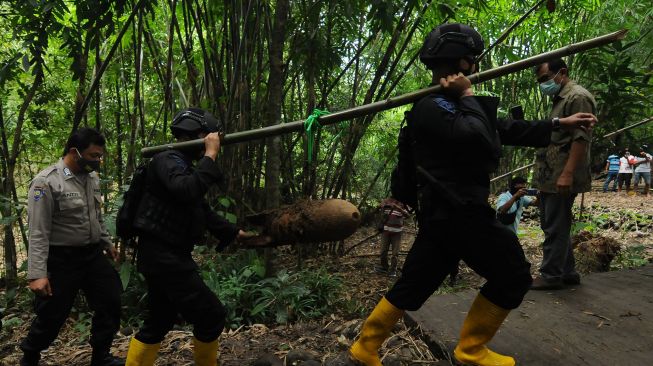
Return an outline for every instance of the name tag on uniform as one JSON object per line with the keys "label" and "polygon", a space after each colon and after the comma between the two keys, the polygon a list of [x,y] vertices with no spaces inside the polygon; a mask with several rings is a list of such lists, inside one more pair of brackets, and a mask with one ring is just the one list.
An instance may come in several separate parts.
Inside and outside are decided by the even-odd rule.
{"label": "name tag on uniform", "polygon": [[78,192],[65,192],[61,194],[60,199],[69,199],[80,198],[81,196],[82,195]]}

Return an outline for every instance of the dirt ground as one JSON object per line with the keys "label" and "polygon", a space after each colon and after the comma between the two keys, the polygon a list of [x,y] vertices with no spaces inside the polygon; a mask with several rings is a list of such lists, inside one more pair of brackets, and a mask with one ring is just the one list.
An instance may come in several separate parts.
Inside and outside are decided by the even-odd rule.
{"label": "dirt ground", "polygon": [[[312,359],[317,362],[312,364],[339,365],[334,358],[347,350],[359,331],[364,318],[393,283],[395,279],[374,272],[380,245],[378,235],[363,244],[359,245],[342,257],[332,257],[325,253],[305,262],[306,267],[317,266],[326,258],[334,263],[329,269],[342,277],[346,291],[344,295],[358,300],[362,310],[360,316],[352,319],[335,314],[313,321],[273,327],[258,324],[228,331],[221,336],[221,347],[220,364],[224,366],[249,365],[263,356],[269,360],[259,365],[272,365],[270,358],[280,362],[287,358],[286,364],[302,364],[291,360]],[[393,334],[381,351],[385,365],[435,365],[439,362],[419,336],[419,329],[411,329],[401,322],[395,328]],[[583,214],[596,215],[605,214],[609,219],[622,225],[633,225],[623,219],[624,211],[635,212],[653,220],[653,199],[641,196],[629,196],[624,194],[592,192],[585,194],[583,202]],[[53,345],[43,355],[42,365],[87,365],[90,357],[90,347],[79,340],[75,326],[71,320],[66,325]],[[591,239],[600,242],[595,236],[608,238],[617,243],[623,248],[631,246],[644,246],[647,257],[653,259],[653,224],[637,225],[630,229],[601,228]],[[192,365],[191,332],[179,330],[169,333],[162,347],[156,365]],[[541,262],[541,243],[543,235],[540,229],[535,208],[528,208],[520,227],[519,238],[535,275]],[[24,324],[0,335],[0,366],[17,365],[19,357],[18,342],[26,333],[32,314],[23,314]],[[447,281],[438,291],[450,292],[479,287],[485,282],[462,263],[459,278],[452,288]],[[125,357],[132,329],[121,330],[116,337],[113,350],[115,354]],[[363,227],[345,242],[345,248],[350,248],[376,232],[374,228]],[[401,264],[414,239],[415,227],[411,222],[403,236],[400,258]],[[288,251],[283,251],[278,260],[280,265],[292,268],[297,259]],[[582,200],[580,196],[576,199],[577,213]]]}

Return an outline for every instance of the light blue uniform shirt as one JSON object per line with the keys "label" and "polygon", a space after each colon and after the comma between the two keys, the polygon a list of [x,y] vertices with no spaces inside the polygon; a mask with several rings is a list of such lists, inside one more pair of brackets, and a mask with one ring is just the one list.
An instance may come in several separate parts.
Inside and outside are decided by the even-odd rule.
{"label": "light blue uniform shirt", "polygon": [[[515,220],[512,224],[504,225],[516,234],[518,233],[518,225],[522,216],[524,208],[530,205],[534,200],[534,198],[527,196],[522,196],[520,199],[519,209],[517,209],[517,200],[505,213],[512,213],[517,211]],[[496,208],[497,210],[505,204],[512,198],[512,194],[508,191],[506,191],[499,196],[496,203]]]}

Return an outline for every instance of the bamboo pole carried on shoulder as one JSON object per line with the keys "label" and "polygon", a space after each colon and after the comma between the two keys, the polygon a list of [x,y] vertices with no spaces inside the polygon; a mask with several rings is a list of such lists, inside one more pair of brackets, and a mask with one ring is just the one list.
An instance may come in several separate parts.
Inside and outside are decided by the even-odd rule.
{"label": "bamboo pole carried on shoulder", "polygon": [[[570,45],[485,71],[473,74],[468,77],[472,84],[477,84],[536,66],[550,60],[571,55],[606,45],[621,40],[625,37],[627,30],[623,29],[615,32]],[[433,86],[376,102],[351,108],[321,116],[318,120],[320,125],[324,126],[413,103],[428,95],[437,93],[441,91],[441,85]],[[226,145],[238,143],[300,131],[304,131],[304,120],[303,120],[228,134],[223,137],[222,145]],[[196,149],[204,145],[203,139],[187,141],[143,148],[141,152],[144,158],[151,157],[157,153],[171,149],[183,150],[188,149]]]}

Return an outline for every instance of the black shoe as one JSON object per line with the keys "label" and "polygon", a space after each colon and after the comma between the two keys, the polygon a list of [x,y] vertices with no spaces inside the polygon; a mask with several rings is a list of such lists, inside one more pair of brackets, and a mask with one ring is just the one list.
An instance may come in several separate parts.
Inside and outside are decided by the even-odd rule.
{"label": "black shoe", "polygon": [[573,286],[580,285],[581,283],[581,279],[579,274],[574,274],[572,275],[564,276],[562,277],[562,281],[565,285],[569,286]]}
{"label": "black shoe", "polygon": [[41,357],[40,353],[24,352],[23,356],[20,361],[19,365],[22,366],[38,366],[39,361]]}
{"label": "black shoe", "polygon": [[124,359],[112,356],[109,352],[98,355],[93,354],[90,366],[125,366],[125,361]]}
{"label": "black shoe", "polygon": [[376,273],[381,274],[386,274],[388,273],[388,269],[380,266],[376,266],[374,269]]}
{"label": "black shoe", "polygon": [[534,277],[530,290],[558,290],[564,288],[564,282],[560,279],[552,280],[548,280],[542,277]]}

